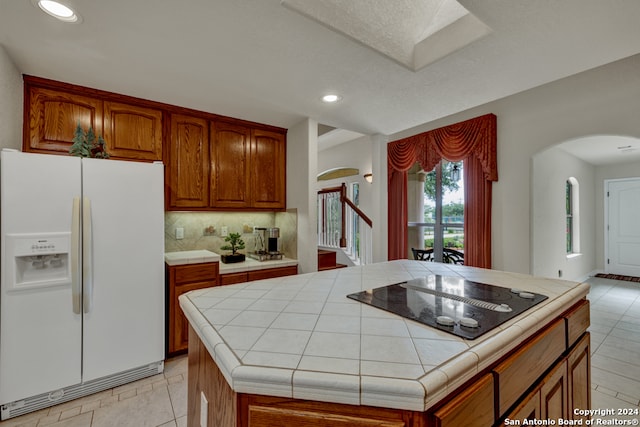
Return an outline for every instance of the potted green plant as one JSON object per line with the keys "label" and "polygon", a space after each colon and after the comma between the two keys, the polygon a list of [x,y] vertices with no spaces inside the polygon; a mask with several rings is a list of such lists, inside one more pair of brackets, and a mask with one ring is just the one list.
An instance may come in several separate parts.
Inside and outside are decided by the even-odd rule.
{"label": "potted green plant", "polygon": [[241,237],[240,233],[230,233],[224,240],[229,243],[221,246],[222,251],[223,250],[231,251],[231,254],[227,254],[221,255],[221,259],[223,263],[234,263],[241,262],[245,260],[245,255],[237,252],[239,250],[245,248],[245,244]]}

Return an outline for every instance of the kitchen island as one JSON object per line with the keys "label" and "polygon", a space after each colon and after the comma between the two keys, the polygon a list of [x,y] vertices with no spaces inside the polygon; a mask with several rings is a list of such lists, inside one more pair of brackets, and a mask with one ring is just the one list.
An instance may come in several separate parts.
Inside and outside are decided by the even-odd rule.
{"label": "kitchen island", "polygon": [[[590,400],[589,325],[588,284],[446,264],[401,260],[199,290],[180,296],[180,304],[190,324],[188,413],[190,426],[332,425],[448,426],[501,424],[505,418],[572,418],[573,408],[588,409]],[[547,295],[548,299],[472,341],[346,298],[349,294],[430,275],[453,277]]]}

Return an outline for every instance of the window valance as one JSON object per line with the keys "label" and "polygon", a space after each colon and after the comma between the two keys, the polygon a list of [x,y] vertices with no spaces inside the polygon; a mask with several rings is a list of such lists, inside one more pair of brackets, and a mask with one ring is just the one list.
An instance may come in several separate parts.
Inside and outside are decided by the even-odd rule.
{"label": "window valance", "polygon": [[465,203],[465,264],[478,267],[491,268],[491,217],[492,181],[498,180],[497,161],[497,134],[496,117],[493,113],[482,116],[426,132],[389,143],[387,149],[388,163],[388,256],[390,260],[408,258],[407,205],[407,172],[417,161],[424,171],[430,171],[443,159],[451,161],[464,161]]}

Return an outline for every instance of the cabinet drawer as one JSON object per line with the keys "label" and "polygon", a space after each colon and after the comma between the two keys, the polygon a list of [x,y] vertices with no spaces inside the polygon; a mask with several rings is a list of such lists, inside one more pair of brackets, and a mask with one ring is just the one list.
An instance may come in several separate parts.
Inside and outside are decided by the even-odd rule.
{"label": "cabinet drawer", "polygon": [[590,305],[588,300],[585,300],[580,303],[576,304],[573,308],[564,315],[567,329],[567,348],[571,347],[582,335],[586,331],[590,324]]}
{"label": "cabinet drawer", "polygon": [[465,389],[444,406],[434,413],[436,427],[481,426],[486,426],[493,425],[494,421],[494,395],[493,378],[491,374],[487,374],[469,387]]}
{"label": "cabinet drawer", "polygon": [[563,353],[566,349],[565,342],[565,320],[561,318],[553,322],[542,332],[503,362],[493,369],[499,392],[498,401],[498,416],[504,414],[523,394]]}
{"label": "cabinet drawer", "polygon": [[288,267],[282,267],[251,271],[248,272],[248,281],[260,280],[265,279],[271,278],[280,277],[297,274],[297,266],[290,266]]}
{"label": "cabinet drawer", "polygon": [[240,273],[235,273],[221,274],[219,282],[220,285],[227,285],[239,283],[243,283],[248,281],[248,275],[245,271]]}
{"label": "cabinet drawer", "polygon": [[218,274],[218,262],[212,263],[202,263],[175,267],[175,284],[178,285],[182,283],[187,283],[199,281],[211,281],[216,282]]}

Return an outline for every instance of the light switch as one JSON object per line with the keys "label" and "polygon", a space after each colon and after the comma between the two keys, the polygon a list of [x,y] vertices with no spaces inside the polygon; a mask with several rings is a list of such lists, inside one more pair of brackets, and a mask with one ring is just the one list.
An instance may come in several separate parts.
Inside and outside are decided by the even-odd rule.
{"label": "light switch", "polygon": [[228,233],[228,227],[226,226],[222,226],[221,229],[221,237],[227,237]]}
{"label": "light switch", "polygon": [[183,239],[184,237],[184,228],[180,227],[179,227],[175,229],[175,236],[176,240]]}

